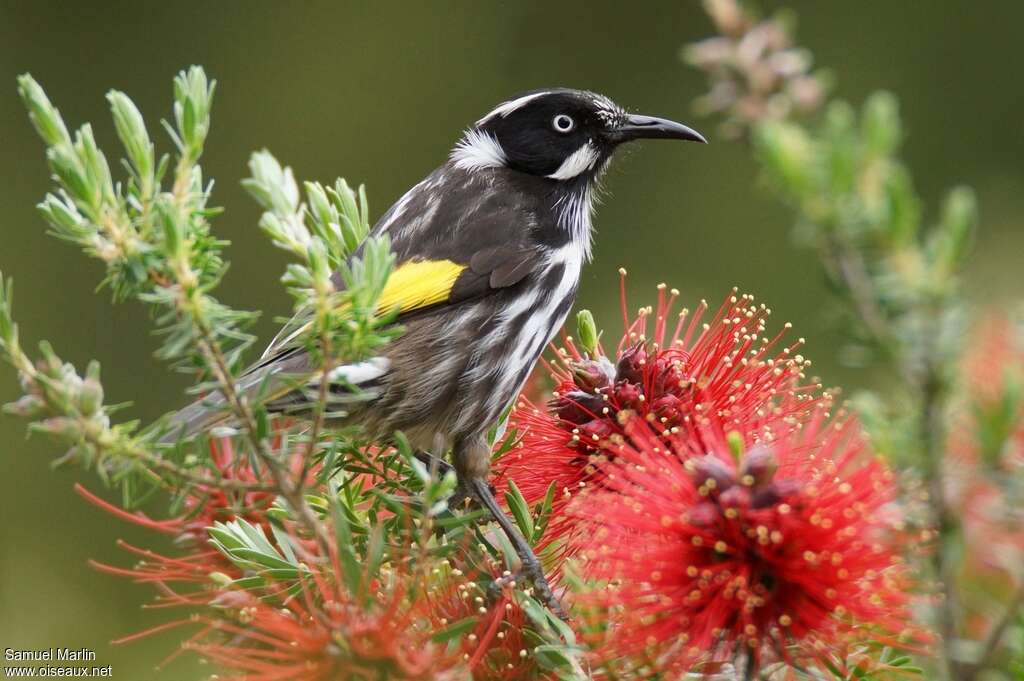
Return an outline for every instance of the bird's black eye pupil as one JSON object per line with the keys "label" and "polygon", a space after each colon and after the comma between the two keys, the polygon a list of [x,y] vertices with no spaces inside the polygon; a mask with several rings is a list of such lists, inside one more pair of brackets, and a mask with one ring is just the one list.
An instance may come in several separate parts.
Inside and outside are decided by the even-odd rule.
{"label": "bird's black eye pupil", "polygon": [[553,118],[552,123],[553,128],[558,132],[562,133],[566,133],[572,130],[575,124],[573,119],[569,116],[564,114],[558,114]]}

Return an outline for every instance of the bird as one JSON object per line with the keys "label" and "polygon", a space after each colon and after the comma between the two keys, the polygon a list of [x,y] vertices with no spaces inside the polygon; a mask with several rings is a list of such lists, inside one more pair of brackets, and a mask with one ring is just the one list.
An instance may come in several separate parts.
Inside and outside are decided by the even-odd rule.
{"label": "bird", "polygon": [[[488,481],[491,453],[486,434],[513,403],[543,351],[562,326],[575,300],[583,266],[591,257],[595,196],[613,155],[623,144],[642,139],[671,139],[707,143],[693,128],[668,119],[630,113],[603,94],[561,87],[529,91],[503,101],[463,132],[445,162],[405,193],[378,219],[370,234],[388,236],[396,263],[382,293],[379,309],[397,310],[394,319],[404,330],[373,358],[338,366],[326,374],[328,398],[342,423],[358,423],[369,436],[385,440],[399,430],[417,451],[438,458],[449,452],[461,494],[485,508],[508,536],[520,559],[519,575],[533,582],[536,594],[559,613],[563,612],[530,545],[500,506]],[[242,394],[269,396],[262,402],[270,413],[309,414],[321,393],[318,372],[293,326],[287,326],[237,383]],[[215,394],[193,403],[170,418],[172,436],[180,440],[210,429],[227,418],[223,398]],[[334,285],[343,286],[340,275],[333,275]],[[309,377],[297,386],[294,376]]]}

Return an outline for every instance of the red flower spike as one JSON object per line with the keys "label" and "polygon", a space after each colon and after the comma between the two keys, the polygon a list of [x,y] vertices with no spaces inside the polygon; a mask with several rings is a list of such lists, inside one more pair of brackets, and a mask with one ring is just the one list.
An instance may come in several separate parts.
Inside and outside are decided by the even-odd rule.
{"label": "red flower spike", "polygon": [[551,542],[571,531],[571,524],[561,517],[560,511],[578,491],[603,484],[607,461],[615,456],[612,445],[626,437],[621,421],[634,415],[646,421],[665,444],[671,443],[687,455],[701,455],[708,449],[704,440],[712,430],[718,440],[733,430],[741,436],[746,449],[784,437],[809,419],[814,411],[831,407],[832,396],[817,383],[806,380],[804,372],[811,362],[795,352],[804,339],[783,346],[784,331],[772,336],[766,335],[766,321],[771,311],[752,297],[732,292],[708,322],[702,321],[708,306],[702,301],[694,313],[672,311],[678,292],[659,285],[658,306],[641,308],[633,319],[626,312],[624,277],[622,295],[625,331],[614,357],[606,357],[602,348],[596,357],[584,357],[569,338],[553,364],[546,364],[557,386],[547,411],[521,398],[510,418],[510,425],[523,435],[519,444],[495,464],[496,483],[513,478],[530,504],[542,500],[552,480],[557,484],[556,507],[546,538]]}
{"label": "red flower spike", "polygon": [[[612,447],[614,462],[608,466],[602,486],[576,498],[567,513],[581,528],[578,541],[585,576],[610,586],[592,597],[613,612],[614,632],[599,653],[605,656],[648,654],[670,668],[689,669],[697,662],[728,660],[738,649],[748,649],[757,661],[768,651],[777,659],[785,659],[790,644],[836,644],[869,625],[872,639],[897,639],[909,626],[903,568],[894,534],[894,475],[869,449],[855,419],[830,421],[819,407],[803,426],[736,456],[719,426],[709,421],[671,439],[671,447],[651,424],[637,415],[626,420],[624,441]],[[705,456],[679,455],[699,433]]]}
{"label": "red flower spike", "polygon": [[188,642],[185,647],[209,659],[229,673],[218,678],[251,681],[331,681],[335,679],[372,680],[384,678],[411,681],[465,679],[466,673],[460,654],[430,640],[438,629],[427,607],[428,599],[409,599],[407,588],[411,575],[404,575],[390,593],[378,593],[378,599],[370,608],[359,605],[323,579],[317,579],[314,587],[307,587],[300,598],[290,600],[284,608],[273,607],[246,592],[235,592],[230,612],[234,619],[201,618],[211,626],[202,637]]}
{"label": "red flower spike", "polygon": [[[266,512],[274,502],[275,494],[268,491],[229,491],[217,486],[217,479],[257,483],[259,479],[252,469],[247,457],[237,455],[231,439],[211,440],[210,453],[216,472],[208,484],[194,484],[184,502],[182,516],[163,520],[153,520],[141,512],[129,512],[103,500],[79,484],[75,484],[75,491],[87,501],[116,517],[133,524],[174,536],[177,544],[184,550],[180,556],[169,556],[118,541],[119,547],[140,559],[132,568],[121,568],[94,561],[89,562],[96,569],[106,573],[129,578],[137,582],[155,584],[160,592],[152,607],[187,606],[204,605],[214,598],[218,588],[210,580],[210,574],[218,572],[233,578],[241,576],[239,570],[218,551],[209,549],[207,528],[218,521],[225,522],[241,518],[261,527],[267,524]],[[295,472],[301,470],[305,449],[298,445],[291,454],[290,467]],[[174,591],[173,584],[200,585],[199,589],[186,593]],[[279,440],[275,445],[279,449],[282,445]]]}
{"label": "red flower spike", "polygon": [[965,548],[959,578],[966,582],[985,583],[985,590],[975,590],[963,598],[969,636],[983,638],[992,627],[993,602],[1011,597],[1020,584],[1019,566],[1024,558],[1024,515],[999,479],[1017,476],[1024,467],[1024,402],[1020,398],[1024,380],[1024,337],[1009,319],[1001,315],[993,315],[980,323],[968,346],[960,371],[965,395],[955,411],[947,435],[947,448],[950,459],[949,469],[958,473],[946,477],[947,500],[961,520]]}

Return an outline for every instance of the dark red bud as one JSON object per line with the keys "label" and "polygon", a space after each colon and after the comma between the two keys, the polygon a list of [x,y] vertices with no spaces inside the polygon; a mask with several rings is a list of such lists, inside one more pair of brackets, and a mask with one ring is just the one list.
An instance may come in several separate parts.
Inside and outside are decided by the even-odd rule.
{"label": "dark red bud", "polygon": [[710,454],[699,458],[692,459],[693,470],[697,486],[706,486],[709,480],[714,480],[712,488],[720,493],[728,489],[736,483],[734,473],[715,456]]}
{"label": "dark red bud", "polygon": [[694,526],[704,528],[711,527],[718,523],[721,517],[721,513],[719,508],[716,504],[708,502],[703,502],[694,506],[688,513],[688,523]]}
{"label": "dark red bud", "polygon": [[582,425],[579,429],[581,437],[593,442],[597,442],[594,438],[595,434],[599,440],[603,440],[615,432],[615,429],[608,421],[600,419],[594,419]]}
{"label": "dark red bud", "polygon": [[740,474],[742,480],[748,476],[753,479],[752,486],[758,487],[768,483],[772,480],[778,468],[777,460],[772,450],[762,445],[755,445],[743,456]]}
{"label": "dark red bud", "polygon": [[799,482],[792,480],[779,480],[767,484],[753,490],[751,504],[752,508],[758,509],[765,508],[779,504],[785,501],[800,491],[801,486]]}
{"label": "dark red bud", "polygon": [[601,417],[603,408],[607,405],[601,396],[581,391],[572,391],[552,401],[551,406],[560,419],[575,424],[585,423],[596,417]]}
{"label": "dark red bud", "polygon": [[681,410],[682,402],[678,397],[670,394],[666,394],[659,397],[654,400],[651,405],[652,409],[657,417],[668,419],[669,423],[673,422],[682,416]]}
{"label": "dark red bud", "polygon": [[643,382],[643,364],[646,360],[647,355],[646,350],[641,342],[625,350],[620,356],[616,368],[616,380],[635,384]]}
{"label": "dark red bud", "polygon": [[589,392],[594,392],[601,388],[611,386],[615,378],[615,368],[607,358],[601,357],[596,359],[590,359],[573,362],[571,368],[575,384],[582,390]]}
{"label": "dark red bud", "polygon": [[721,494],[719,498],[719,503],[722,508],[744,510],[750,507],[752,502],[750,490],[741,486],[733,485]]}
{"label": "dark red bud", "polygon": [[642,393],[641,388],[636,384],[624,382],[619,382],[614,389],[614,394],[617,405],[621,408],[628,408],[636,406]]}

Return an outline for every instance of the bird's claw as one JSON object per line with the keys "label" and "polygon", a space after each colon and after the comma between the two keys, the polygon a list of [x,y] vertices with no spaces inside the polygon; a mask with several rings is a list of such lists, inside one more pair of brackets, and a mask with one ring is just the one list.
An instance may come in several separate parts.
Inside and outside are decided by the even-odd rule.
{"label": "bird's claw", "polygon": [[551,588],[541,566],[539,561],[525,561],[518,572],[507,574],[494,580],[487,589],[488,602],[492,604],[497,602],[506,587],[528,582],[533,586],[533,595],[559,618],[564,621],[568,621],[569,617]]}

